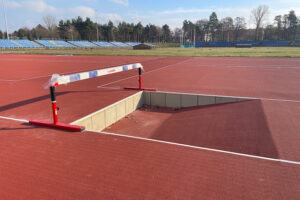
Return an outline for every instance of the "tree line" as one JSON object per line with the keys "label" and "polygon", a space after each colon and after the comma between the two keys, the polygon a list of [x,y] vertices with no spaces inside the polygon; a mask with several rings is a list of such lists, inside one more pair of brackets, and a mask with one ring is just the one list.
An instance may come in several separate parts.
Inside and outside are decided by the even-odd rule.
{"label": "tree line", "polygon": [[[116,41],[151,42],[159,43],[162,42],[183,42],[202,41],[229,41],[231,42],[245,40],[286,40],[293,41],[300,38],[300,23],[293,9],[287,14],[275,16],[272,24],[265,24],[269,11],[268,6],[260,6],[252,10],[251,15],[251,20],[255,28],[247,28],[246,18],[242,17],[238,17],[234,18],[230,17],[219,19],[216,13],[212,12],[208,19],[201,19],[195,22],[184,20],[182,28],[176,28],[173,30],[166,24],[162,26],[158,26],[151,24],[144,26],[141,22],[137,23],[130,23],[122,22],[115,24],[111,21],[105,24],[100,24],[93,21],[89,18],[84,19],[80,17],[69,20],[60,20],[57,25],[55,17],[50,15],[43,17],[44,25],[40,24],[31,29],[27,28],[21,28],[10,35],[14,38],[26,38],[31,40],[38,39],[51,39],[74,40],[86,40],[95,41],[99,40],[110,41]],[[0,31],[0,38],[5,38],[7,34]]]}

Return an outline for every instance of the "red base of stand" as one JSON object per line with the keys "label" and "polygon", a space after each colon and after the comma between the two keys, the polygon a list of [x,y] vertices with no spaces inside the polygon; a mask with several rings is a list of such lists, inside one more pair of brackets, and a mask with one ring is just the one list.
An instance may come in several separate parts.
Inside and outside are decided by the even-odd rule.
{"label": "red base of stand", "polygon": [[150,91],[156,91],[156,89],[150,88],[134,88],[130,87],[126,87],[122,89],[131,90],[137,90]]}
{"label": "red base of stand", "polygon": [[67,124],[59,123],[53,124],[55,123],[45,121],[33,120],[28,122],[30,123],[28,124],[31,124],[41,126],[52,128],[60,129],[64,130],[80,132],[86,129],[84,128],[86,127],[80,126]]}

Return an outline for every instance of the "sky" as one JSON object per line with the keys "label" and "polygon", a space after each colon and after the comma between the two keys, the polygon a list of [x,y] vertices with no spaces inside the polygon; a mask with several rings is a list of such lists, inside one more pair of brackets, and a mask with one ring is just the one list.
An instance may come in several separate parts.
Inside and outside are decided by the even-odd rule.
{"label": "sky", "polygon": [[[237,17],[245,17],[248,27],[252,27],[252,21],[250,18],[251,10],[260,5],[265,5],[269,6],[269,13],[267,22],[271,25],[275,16],[281,14],[287,14],[290,10],[294,10],[297,16],[300,16],[300,0],[74,0],[70,1],[62,0],[3,0],[6,7],[7,17],[9,32],[25,27],[31,28],[39,24],[43,24],[42,18],[47,15],[51,15],[56,17],[57,21],[69,19],[79,16],[84,18],[89,16],[92,20],[102,24],[110,20],[116,23],[123,21],[136,23],[141,21],[144,26],[149,23],[161,26],[167,23],[172,29],[182,26],[182,22],[186,19],[195,22],[200,19],[208,18],[212,12],[216,12],[219,19],[229,16],[234,18]],[[2,7],[2,0],[1,0],[0,19],[0,28],[3,32],[5,28],[4,13]]]}

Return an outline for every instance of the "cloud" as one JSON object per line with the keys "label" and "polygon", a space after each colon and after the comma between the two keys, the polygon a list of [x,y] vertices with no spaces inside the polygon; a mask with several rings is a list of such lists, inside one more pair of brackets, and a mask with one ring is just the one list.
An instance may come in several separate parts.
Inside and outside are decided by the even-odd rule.
{"label": "cloud", "polygon": [[15,1],[7,1],[7,8],[17,9],[21,9],[25,11],[29,11],[37,13],[46,13],[57,14],[62,12],[62,10],[58,9],[53,6],[47,4],[45,1],[41,0],[33,1],[34,0],[30,0],[28,1],[17,2]]}
{"label": "cloud", "polygon": [[124,6],[128,6],[129,5],[129,1],[127,0],[110,0],[110,1]]}
{"label": "cloud", "polygon": [[123,21],[123,19],[120,15],[112,13],[107,13],[105,14],[100,14],[99,16],[101,19],[101,21],[112,21],[117,23]]}
{"label": "cloud", "polygon": [[67,9],[67,13],[65,14],[75,16],[87,17],[92,18],[97,16],[96,11],[92,8],[87,7],[83,6],[78,6],[76,7]]}
{"label": "cloud", "polygon": [[50,5],[49,5],[43,1],[41,0],[39,1],[27,1],[23,2],[23,4],[25,8],[25,9],[39,13],[51,13],[55,14],[59,12],[60,11],[56,8]]}
{"label": "cloud", "polygon": [[36,26],[37,23],[31,20],[26,20],[24,24],[25,24],[25,27],[30,28],[30,29]]}
{"label": "cloud", "polygon": [[159,12],[158,14],[163,15],[170,15],[185,14],[189,14],[206,13],[217,12],[217,14],[220,13],[231,13],[229,14],[236,13],[248,13],[252,10],[251,9],[239,8],[214,8],[206,9],[194,8],[190,9],[179,8],[172,10],[167,10]]}
{"label": "cloud", "polygon": [[6,3],[6,7],[9,8],[14,8],[12,9],[20,8],[23,6],[19,3],[14,1],[7,1]]}

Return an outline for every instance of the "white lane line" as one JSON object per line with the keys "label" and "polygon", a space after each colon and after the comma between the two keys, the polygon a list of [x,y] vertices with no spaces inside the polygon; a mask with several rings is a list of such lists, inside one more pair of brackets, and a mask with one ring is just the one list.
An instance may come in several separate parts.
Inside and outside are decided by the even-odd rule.
{"label": "white lane line", "polygon": [[119,87],[120,86],[116,87],[104,87],[106,86],[100,87],[98,86],[97,88],[109,89],[116,90],[123,90],[123,88]]}
{"label": "white lane line", "polygon": [[[192,57],[192,58],[176,63],[168,65],[165,66],[160,68],[149,71],[144,72],[143,74],[147,74],[152,72],[164,69],[169,67],[175,65],[181,64],[189,61],[195,59],[195,57]],[[133,75],[135,76],[131,76],[126,78],[121,79],[111,82],[98,86],[96,87],[99,88],[100,88],[104,86],[110,85],[114,83],[120,82],[126,80],[136,77],[138,77],[138,75]]]}
{"label": "white lane line", "polygon": [[11,120],[21,122],[29,123],[29,120],[20,119],[8,117],[2,116],[0,116],[1,119]]}
{"label": "white lane line", "polygon": [[192,67],[205,67],[214,68],[218,67],[223,68],[221,67],[228,68],[242,68],[255,69],[255,70],[259,69],[264,70],[269,69],[267,70],[278,69],[299,69],[300,71],[300,67],[281,66],[277,65],[268,65],[270,66],[264,65],[255,65],[257,66],[250,65],[228,64],[215,64],[211,63],[213,64],[197,64]]}
{"label": "white lane line", "polygon": [[183,144],[175,143],[171,142],[163,141],[152,139],[139,137],[126,135],[119,134],[115,133],[111,133],[102,131],[100,132],[94,131],[90,131],[86,130],[86,132],[91,132],[98,133],[102,134],[115,136],[129,138],[146,141],[149,141],[159,143],[168,144],[178,146],[191,148],[196,149],[221,153],[228,154],[232,155],[245,157],[258,159],[271,161],[285,163],[291,164],[300,165],[300,162],[296,161],[292,161],[288,160],[271,158],[259,156],[252,155],[227,151],[215,149],[203,147],[194,146]]}
{"label": "white lane line", "polygon": [[285,102],[300,103],[300,101],[299,100],[295,100],[281,99],[277,99],[265,98],[261,98],[259,99],[270,101],[274,101]]}
{"label": "white lane line", "polygon": [[[52,74],[50,75],[38,76],[34,77],[19,79],[0,79],[1,82],[18,82],[31,80],[43,78],[50,77],[54,74]],[[77,71],[74,71],[64,72],[59,75],[65,75],[69,74],[78,73],[84,72],[85,71],[81,71],[75,70]],[[150,59],[142,61],[140,62],[145,62],[157,60],[161,59],[162,58],[153,58],[155,59]],[[96,67],[92,69],[91,70],[99,69]],[[94,61],[93,63],[95,63]],[[129,62],[128,64],[130,64]]]}
{"label": "white lane line", "polygon": [[17,82],[31,80],[42,78],[50,77],[52,75],[46,75],[44,76],[40,76],[27,78],[15,80],[4,79],[0,79],[0,81],[7,82]]}

